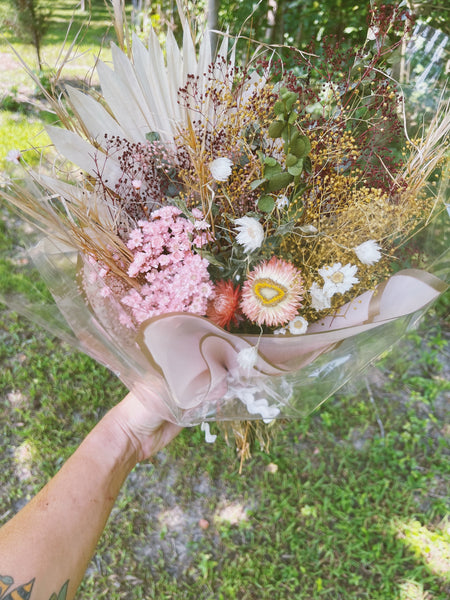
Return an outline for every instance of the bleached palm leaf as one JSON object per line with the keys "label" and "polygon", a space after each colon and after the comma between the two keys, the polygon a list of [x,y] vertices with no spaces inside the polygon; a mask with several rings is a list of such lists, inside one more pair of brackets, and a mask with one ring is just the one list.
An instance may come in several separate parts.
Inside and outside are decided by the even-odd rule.
{"label": "bleached palm leaf", "polygon": [[97,178],[100,175],[105,183],[113,190],[119,180],[123,172],[118,165],[112,158],[107,156],[83,139],[76,133],[52,126],[47,126],[46,130],[49,136],[59,153],[92,176]]}
{"label": "bleached palm leaf", "polygon": [[103,95],[116,120],[119,122],[126,134],[126,138],[135,143],[144,142],[146,133],[152,130],[152,126],[145,117],[142,112],[142,104],[137,104],[135,94],[129,89],[129,78],[125,78],[115,71],[106,66],[103,62],[99,61],[97,68]]}
{"label": "bleached palm leaf", "polygon": [[197,67],[197,73],[199,80],[200,87],[204,88],[203,87],[208,75],[208,67],[212,64],[211,47],[211,37],[209,31],[205,31],[201,39],[200,47],[199,51]]}
{"label": "bleached palm leaf", "polygon": [[139,82],[151,119],[153,131],[157,131],[164,142],[172,142],[180,119],[180,112],[176,100],[176,92],[173,98],[173,87],[169,83],[170,79],[167,74],[162,53],[159,44],[155,47],[154,42],[147,49],[138,38],[134,38],[133,57],[136,77]]}
{"label": "bleached palm leaf", "polygon": [[183,62],[181,53],[172,31],[169,29],[167,33],[165,49],[166,49],[166,57],[168,77],[169,87],[170,85],[169,94],[169,99],[179,111],[178,103],[176,102],[178,91],[183,83]]}
{"label": "bleached palm leaf", "polygon": [[67,90],[71,104],[87,131],[91,139],[100,145],[103,145],[105,134],[109,136],[114,136],[125,137],[125,132],[101,104],[92,97],[71,86],[67,86]]}
{"label": "bleached palm leaf", "polygon": [[[178,46],[171,30],[167,34],[165,56],[155,31],[151,29],[146,48],[135,34],[133,38],[132,61],[116,46],[112,44],[113,69],[100,61],[97,66],[103,96],[110,112],[97,100],[73,88],[68,88],[69,98],[86,134],[96,144],[102,145],[105,134],[125,139],[133,143],[146,143],[146,134],[157,131],[163,143],[172,143],[175,137],[192,122],[200,119],[208,130],[217,127],[226,117],[228,108],[224,105],[221,113],[217,113],[209,94],[205,93],[211,79],[224,82],[230,90],[232,86],[236,43],[232,46],[230,56],[228,34],[224,35],[214,66],[212,62],[210,36],[209,31],[203,34],[197,59],[195,44],[188,24],[184,23],[182,52]],[[108,179],[111,190],[121,177],[121,170],[112,153],[108,158],[76,134],[50,129],[49,133],[58,150],[71,161],[92,175],[102,174],[102,180]],[[245,103],[253,93],[265,85],[265,80],[255,72],[250,76],[241,92],[240,102]],[[180,98],[180,90],[194,76],[196,91],[191,106],[187,106],[191,98]]]}
{"label": "bleached palm leaf", "polygon": [[215,63],[214,74],[214,79],[218,81],[224,81],[225,77],[224,64],[228,62],[228,67],[227,71],[231,73],[234,69],[234,62],[228,61],[228,36],[226,33],[223,37],[217,56]]}
{"label": "bleached palm leaf", "polygon": [[189,74],[197,75],[197,64],[195,48],[191,33],[189,29],[185,27],[183,34],[183,82],[186,82]]}

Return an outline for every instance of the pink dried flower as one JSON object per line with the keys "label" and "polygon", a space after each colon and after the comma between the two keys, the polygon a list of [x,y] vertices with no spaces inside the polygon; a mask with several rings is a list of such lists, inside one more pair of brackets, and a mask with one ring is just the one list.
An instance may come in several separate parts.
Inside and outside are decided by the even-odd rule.
{"label": "pink dried flower", "polygon": [[208,303],[207,315],[214,323],[223,328],[229,328],[232,321],[236,326],[238,322],[237,316],[240,297],[240,286],[234,287],[233,282],[229,280],[227,281],[222,280],[216,283],[213,299]]}
{"label": "pink dried flower", "polygon": [[243,286],[241,306],[242,312],[247,316],[249,320],[259,325],[278,326],[293,320],[300,308],[303,291],[302,279],[299,270],[291,264],[276,257],[272,257],[271,261],[266,261],[257,266],[249,275]]}
{"label": "pink dried flower", "polygon": [[[208,301],[213,292],[213,285],[209,277],[207,261],[193,252],[193,245],[203,245],[208,234],[202,227],[199,231],[192,222],[182,216],[181,211],[175,207],[167,206],[153,212],[149,220],[140,220],[137,228],[130,233],[127,245],[134,257],[127,274],[134,278],[142,278],[149,283],[144,283],[139,290],[133,288],[121,298],[122,303],[130,309],[135,322],[140,323],[154,316],[170,312],[191,312],[195,314],[205,315]],[[198,218],[203,217],[199,210]],[[203,226],[203,220],[198,221]]]}

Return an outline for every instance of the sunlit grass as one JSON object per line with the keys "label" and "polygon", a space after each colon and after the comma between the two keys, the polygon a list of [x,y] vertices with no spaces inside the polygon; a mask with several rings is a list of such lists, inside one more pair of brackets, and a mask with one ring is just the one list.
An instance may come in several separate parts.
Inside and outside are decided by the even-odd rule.
{"label": "sunlit grass", "polygon": [[421,583],[411,580],[407,580],[400,583],[399,586],[399,600],[433,600],[434,596],[424,591],[424,587]]}
{"label": "sunlit grass", "polygon": [[36,117],[30,117],[29,115],[2,110],[0,113],[0,170],[4,170],[8,173],[12,173],[14,169],[12,165],[5,158],[10,150],[20,150],[26,162],[31,165],[35,165],[39,163],[40,157],[40,150],[50,144],[50,140],[44,128],[43,121]]}
{"label": "sunlit grass", "polygon": [[450,533],[446,519],[442,522],[442,526],[436,529],[432,530],[427,527],[422,525],[420,521],[414,519],[404,522],[400,521],[393,524],[393,529],[399,539],[402,540],[406,547],[412,551],[416,557],[422,560],[432,572],[450,581]]}

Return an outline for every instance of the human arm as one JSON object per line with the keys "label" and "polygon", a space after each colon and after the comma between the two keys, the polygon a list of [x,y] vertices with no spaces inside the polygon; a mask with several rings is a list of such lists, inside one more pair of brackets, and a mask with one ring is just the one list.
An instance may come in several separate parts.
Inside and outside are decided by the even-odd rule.
{"label": "human arm", "polygon": [[52,480],[12,519],[0,529],[0,600],[25,599],[30,600],[69,600],[73,598],[81,581],[123,482],[136,463],[149,457],[165,446],[179,431],[178,427],[166,421],[160,416],[163,411],[160,401],[156,398],[143,405],[133,394],[129,394],[119,404],[106,414]]}

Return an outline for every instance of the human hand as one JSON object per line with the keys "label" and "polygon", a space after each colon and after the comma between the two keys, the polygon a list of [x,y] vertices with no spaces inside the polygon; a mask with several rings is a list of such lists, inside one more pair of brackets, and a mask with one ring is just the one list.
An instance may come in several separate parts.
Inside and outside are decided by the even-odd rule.
{"label": "human hand", "polygon": [[157,394],[150,394],[142,401],[130,391],[121,402],[110,411],[109,415],[133,444],[136,454],[136,463],[145,460],[156,453],[164,447],[180,432],[182,428],[168,421],[170,414],[166,406]]}

